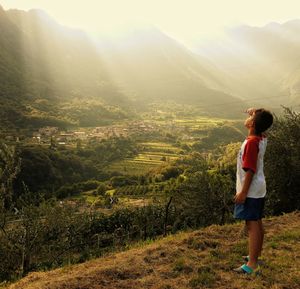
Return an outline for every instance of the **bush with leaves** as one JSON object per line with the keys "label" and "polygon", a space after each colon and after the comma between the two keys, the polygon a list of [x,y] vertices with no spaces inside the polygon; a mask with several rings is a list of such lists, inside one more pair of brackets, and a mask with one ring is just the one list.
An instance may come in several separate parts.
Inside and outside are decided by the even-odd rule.
{"label": "bush with leaves", "polygon": [[43,270],[57,267],[66,264],[77,263],[102,254],[107,250],[111,250],[116,246],[122,246],[135,240],[153,238],[163,233],[165,227],[174,223],[174,215],[170,213],[167,224],[165,224],[165,210],[164,206],[158,205],[151,205],[146,207],[134,208],[122,208],[109,215],[95,211],[79,213],[75,213],[76,208],[65,204],[57,204],[57,202],[45,201],[38,206],[34,206],[26,203],[15,219],[6,224],[0,234],[0,281],[7,280],[13,280],[23,276],[33,270]]}
{"label": "bush with leaves", "polygon": [[268,138],[268,146],[265,158],[265,170],[267,185],[267,212],[272,215],[276,215],[284,212],[288,212],[300,209],[300,141],[300,113],[295,112],[288,108],[284,108],[284,112],[282,116],[276,117]]}
{"label": "bush with leaves", "polygon": [[233,204],[232,199],[235,185],[230,176],[213,170],[203,170],[192,173],[186,175],[186,178],[177,189],[174,195],[174,201],[176,209],[180,211],[178,223],[185,226],[195,228],[212,224],[224,224],[224,223],[232,220],[232,208]]}
{"label": "bush with leaves", "polygon": [[[14,272],[15,276],[18,275],[18,269],[15,264],[10,264],[10,260],[13,259],[16,254],[18,254],[18,249],[14,241],[15,235],[18,239],[22,235],[21,232],[14,232],[12,235],[8,227],[9,221],[13,216],[15,206],[14,205],[13,182],[19,172],[20,168],[20,160],[17,156],[15,152],[15,148],[7,146],[4,142],[0,142],[0,259],[4,260],[0,264],[0,280],[10,276],[10,272]],[[6,268],[5,271],[1,269]]]}
{"label": "bush with leaves", "polygon": [[104,196],[106,192],[106,188],[107,189],[105,184],[103,183],[99,183],[98,188],[97,186],[97,191],[96,191],[98,195],[103,196]]}

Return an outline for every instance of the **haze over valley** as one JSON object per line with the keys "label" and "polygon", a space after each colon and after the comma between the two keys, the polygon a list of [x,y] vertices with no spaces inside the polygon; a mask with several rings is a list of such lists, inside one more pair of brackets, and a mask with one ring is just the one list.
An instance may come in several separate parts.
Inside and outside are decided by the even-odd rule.
{"label": "haze over valley", "polygon": [[196,52],[191,50],[153,26],[141,29],[132,29],[131,33],[117,39],[99,38],[91,38],[85,32],[60,25],[44,11],[38,10],[25,11],[13,9],[5,11],[2,7],[0,11],[1,31],[0,39],[1,45],[1,119],[9,126],[16,124],[37,127],[45,125],[76,126],[89,126],[105,124],[120,119],[131,118],[135,115],[153,108],[152,104],[157,103],[161,106],[168,103],[194,107],[199,115],[240,118],[239,113],[250,104],[266,105],[271,109],[278,109],[281,105],[298,107],[299,103],[299,40],[300,20],[293,20],[283,24],[271,23],[263,27],[241,26],[231,30],[226,41],[209,43],[197,48]]}

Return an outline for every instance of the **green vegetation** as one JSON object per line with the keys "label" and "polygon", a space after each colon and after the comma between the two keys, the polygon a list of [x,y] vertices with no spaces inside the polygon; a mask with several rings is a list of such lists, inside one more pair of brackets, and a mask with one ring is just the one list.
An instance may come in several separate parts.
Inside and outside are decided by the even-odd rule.
{"label": "green vegetation", "polygon": [[[190,228],[194,229],[212,224],[221,224],[232,222],[233,195],[235,190],[235,162],[240,143],[223,144],[216,149],[212,148],[204,153],[195,151],[190,147],[184,151],[181,143],[177,140],[179,135],[174,135],[169,142],[145,141],[123,138],[114,138],[99,142],[93,142],[77,148],[47,148],[39,146],[18,145],[15,150],[3,144],[2,149],[2,179],[4,186],[2,190],[2,203],[0,243],[2,252],[6,252],[3,256],[2,280],[18,278],[30,271],[51,268],[70,263],[77,263],[100,255],[106,252],[127,246],[136,240],[152,238]],[[298,151],[297,142],[299,129],[299,115],[286,109],[285,114],[276,120],[269,137],[269,149],[266,158],[266,175],[269,180],[274,176],[274,158],[278,156],[278,149],[284,148],[292,153],[282,154],[280,162],[292,168],[297,162]],[[281,212],[299,209],[297,202],[299,171],[294,169],[289,182],[290,189],[295,196],[289,199],[279,197],[286,194],[285,188],[279,187],[277,182],[269,181],[268,186],[270,198],[267,204],[267,214],[276,214],[279,207]],[[136,157],[142,162],[141,154],[164,159],[150,170],[132,174],[119,171],[109,172],[110,163],[127,161]],[[191,279],[190,285],[196,287],[208,282],[205,286],[215,286],[214,272],[200,270],[198,274]],[[218,248],[218,242],[191,242],[191,247],[200,249],[210,247],[214,249],[210,258],[220,258],[224,255]],[[178,259],[178,263],[173,269],[174,274],[189,270],[189,264]],[[278,248],[278,241],[296,239],[297,235],[286,235],[272,241],[270,245],[274,250]],[[238,255],[244,253],[245,243],[235,246],[233,254]],[[212,128],[210,133],[223,136],[225,131]],[[144,199],[143,205],[125,205],[139,200]],[[289,131],[289,139],[283,137],[283,131]],[[58,218],[65,221],[58,223],[52,223]],[[25,229],[27,238],[22,235]],[[275,167],[279,174],[280,168]],[[278,198],[274,196],[275,191]]]}
{"label": "green vegetation", "polygon": [[182,150],[179,148],[167,143],[157,142],[148,142],[146,143],[139,143],[140,150],[141,152],[133,158],[111,163],[108,168],[108,171],[120,172],[125,175],[143,175],[156,168],[165,166],[166,164],[175,160],[179,157],[179,155]]}
{"label": "green vegetation", "polygon": [[300,205],[299,193],[300,181],[300,168],[299,170],[300,156],[299,142],[300,134],[300,114],[293,111],[285,107],[283,115],[277,118],[272,130],[270,133],[269,144],[266,157],[266,173],[269,190],[268,206],[270,214],[279,214],[283,212],[289,212],[299,209]]}
{"label": "green vegetation", "polygon": [[83,182],[92,179],[101,180],[109,176],[105,170],[105,168],[110,162],[131,156],[136,153],[136,147],[131,139],[114,138],[113,139],[105,140],[88,146],[84,148],[64,149],[54,149],[48,148],[38,145],[19,145],[17,148],[18,155],[22,159],[21,166],[21,170],[15,182],[15,191],[21,194],[24,181],[29,190],[35,193],[41,193],[45,194],[47,198],[56,196],[60,198],[77,194],[85,190],[85,188],[77,186],[75,183]]}
{"label": "green vegetation", "polygon": [[[213,224],[219,225],[232,222],[233,195],[235,191],[235,177],[236,155],[244,135],[242,121],[236,119],[244,101],[224,92],[231,89],[217,80],[215,71],[157,30],[148,31],[150,38],[161,39],[154,46],[150,40],[142,48],[135,44],[128,53],[120,54],[115,51],[99,51],[84,33],[61,26],[41,11],[5,11],[0,7],[0,236],[0,281],[15,280],[35,270],[43,270],[85,261],[111,251],[127,248],[142,240],[149,242],[162,235],[188,229],[195,229]],[[300,134],[299,113],[285,108],[283,114],[277,118],[269,135],[269,145],[265,161],[265,169],[268,186],[267,215],[276,215],[300,209],[299,192]],[[245,250],[245,241],[240,241],[227,251],[220,248],[220,241],[191,239],[187,240],[188,249],[209,252],[202,267],[195,268],[189,258],[175,254],[172,265],[162,276],[175,278],[190,273],[185,285],[193,288],[219,286],[221,265],[218,273],[208,264],[211,260],[223,259],[227,252],[231,259],[225,266],[232,265]],[[270,253],[284,249],[299,239],[299,231],[275,235],[267,246]],[[87,139],[71,134],[69,142],[59,141],[58,135],[47,135],[43,141],[38,135],[38,129],[50,126],[67,137],[69,129],[80,129]],[[277,272],[289,266],[282,256],[280,269],[272,262],[266,270]],[[129,276],[124,272],[108,271],[107,275]],[[273,279],[267,278],[258,286],[273,285]],[[300,279],[294,274],[289,285],[294,286]],[[233,104],[225,109],[221,106],[224,100]],[[150,253],[144,261],[150,263],[154,260]],[[120,65],[116,59],[122,59],[124,65]],[[166,257],[165,252],[160,252],[160,257]],[[139,68],[142,59],[143,74]]]}

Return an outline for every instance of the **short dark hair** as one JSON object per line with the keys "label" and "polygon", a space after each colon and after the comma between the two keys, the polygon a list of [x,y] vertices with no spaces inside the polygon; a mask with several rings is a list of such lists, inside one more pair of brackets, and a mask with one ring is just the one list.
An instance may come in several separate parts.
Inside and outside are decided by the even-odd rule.
{"label": "short dark hair", "polygon": [[255,132],[258,134],[260,134],[267,130],[269,128],[270,128],[273,122],[273,116],[271,112],[262,108],[256,110],[255,113],[253,120],[255,125]]}

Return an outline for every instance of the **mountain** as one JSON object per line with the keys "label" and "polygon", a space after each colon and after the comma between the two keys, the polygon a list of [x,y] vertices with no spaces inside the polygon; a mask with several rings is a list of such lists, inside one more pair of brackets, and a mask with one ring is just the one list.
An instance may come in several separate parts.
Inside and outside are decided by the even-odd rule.
{"label": "mountain", "polygon": [[20,64],[22,61],[21,45],[20,38],[21,40],[20,32],[14,24],[10,22],[4,10],[0,7],[0,119],[10,118],[13,120],[14,116],[13,109],[14,105],[21,100],[21,96],[23,89],[23,77],[24,73]]}
{"label": "mountain", "polygon": [[70,266],[48,272],[41,272],[31,273],[26,277],[8,287],[7,289],[44,289],[48,288],[55,289],[63,288],[67,289],[84,288],[94,289],[137,288],[161,288],[216,288],[220,289],[237,288],[244,288],[248,289],[257,288],[267,289],[272,288],[287,288],[294,289],[299,288],[299,271],[300,261],[298,257],[300,248],[300,214],[296,212],[264,220],[265,227],[267,232],[264,244],[263,255],[264,264],[261,266],[262,274],[256,277],[250,277],[238,275],[231,270],[241,265],[243,261],[242,256],[247,254],[247,246],[246,237],[242,235],[244,224],[240,223],[221,226],[216,225],[203,229],[175,234],[146,244],[132,245],[130,250],[117,253],[110,253],[103,257],[82,264]]}
{"label": "mountain", "polygon": [[[153,27],[142,30],[135,30],[129,35],[115,42],[100,39],[96,42],[81,31],[62,26],[41,10],[31,10],[27,12],[15,9],[4,11],[1,7],[0,12],[1,33],[0,38],[0,81],[1,93],[0,97],[2,129],[17,127],[37,127],[47,125],[66,126],[70,125],[93,126],[133,116],[133,111],[141,111],[149,108],[151,103],[166,103],[187,104],[197,108],[199,113],[222,116],[235,115],[244,105],[240,99],[225,92],[222,81],[210,74],[211,64],[207,60],[195,55],[176,41]],[[226,111],[218,106],[224,102],[234,104]]]}
{"label": "mountain", "polygon": [[[80,31],[64,27],[58,24],[45,13],[39,10],[32,10],[28,12],[17,10],[4,11],[1,7],[0,12],[0,83],[1,93],[0,97],[2,128],[53,125],[63,126],[70,125],[96,125],[107,120],[118,119],[127,116],[125,111],[129,101],[126,96],[121,94],[110,78],[93,43],[86,34]],[[90,106],[93,110],[96,106],[97,111],[91,111],[90,120],[86,119],[87,111]],[[116,107],[111,109],[111,105]]]}
{"label": "mountain", "polygon": [[54,93],[64,98],[73,97],[78,93],[78,96],[82,97],[86,96],[91,97],[103,96],[107,85],[111,85],[110,80],[101,59],[92,42],[84,32],[64,27],[57,23],[44,12],[39,10],[32,10],[27,12],[16,10],[9,10],[7,14],[9,18],[17,27],[22,34],[22,42],[21,46],[24,54],[24,68],[29,75],[27,75],[28,81],[38,80],[43,86],[47,86]]}
{"label": "mountain", "polygon": [[115,40],[101,39],[92,39],[82,31],[62,26],[44,12],[39,10],[24,11],[18,10],[5,11],[0,7],[0,118],[2,125],[1,129],[19,127],[38,127],[46,125],[65,126],[95,126],[132,117],[141,112],[153,108],[152,104],[164,104],[169,110],[172,104],[190,106],[200,114],[225,117],[239,117],[241,111],[248,106],[265,106],[272,109],[281,105],[296,106],[300,104],[300,20],[289,21],[283,24],[271,23],[263,27],[240,26],[229,31],[227,41],[208,43],[200,48],[196,54],[154,27],[133,30],[127,35]]}
{"label": "mountain", "polygon": [[[179,43],[166,35],[154,27],[150,27],[142,30],[135,30],[129,35],[118,41],[111,42],[109,46],[102,50],[111,74],[117,83],[125,93],[130,95],[137,101],[147,102],[152,101],[172,101],[181,104],[197,105],[204,112],[225,113],[217,106],[223,103],[233,103],[242,106],[242,103],[240,99],[224,92],[225,89],[223,81],[210,72],[212,64],[206,59],[196,55]],[[233,112],[234,108],[230,111]]]}
{"label": "mountain", "polygon": [[263,27],[239,26],[228,31],[228,39],[203,46],[198,48],[198,52],[203,56],[207,57],[228,77],[230,89],[227,92],[234,95],[238,95],[244,99],[257,100],[263,104],[276,106],[281,105],[292,106],[296,106],[300,104],[300,26],[300,20],[292,20],[282,24],[274,23],[269,23]]}

